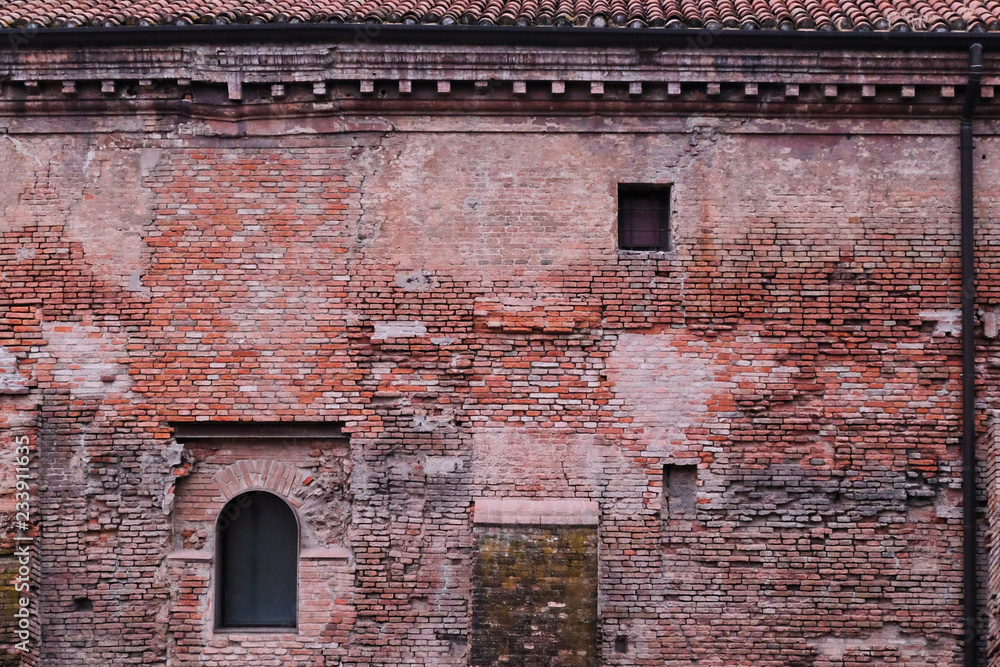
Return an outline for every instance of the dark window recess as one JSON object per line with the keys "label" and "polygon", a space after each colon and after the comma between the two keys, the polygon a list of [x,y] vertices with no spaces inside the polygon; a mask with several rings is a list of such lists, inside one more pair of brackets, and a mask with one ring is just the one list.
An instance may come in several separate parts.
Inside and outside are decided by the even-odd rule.
{"label": "dark window recess", "polygon": [[291,509],[278,497],[267,492],[252,491],[237,496],[226,505],[217,521],[219,596],[219,627],[294,627],[296,623],[296,599],[298,532],[296,521]]}
{"label": "dark window recess", "polygon": [[627,250],[664,251],[670,248],[669,227],[669,188],[665,186],[618,184],[618,237],[619,249]]}
{"label": "dark window recess", "polygon": [[697,492],[697,465],[671,465],[664,465],[663,474],[663,510],[664,518],[668,520],[681,519],[692,519],[696,518]]}

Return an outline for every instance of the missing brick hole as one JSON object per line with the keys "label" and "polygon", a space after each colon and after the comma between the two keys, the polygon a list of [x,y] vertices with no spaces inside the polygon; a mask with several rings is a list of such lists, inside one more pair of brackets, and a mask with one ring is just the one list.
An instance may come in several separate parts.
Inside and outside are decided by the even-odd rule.
{"label": "missing brick hole", "polygon": [[93,601],[87,597],[73,597],[73,609],[77,612],[89,612],[93,611]]}
{"label": "missing brick hole", "polygon": [[938,325],[937,321],[921,321],[918,326],[920,332],[926,334],[933,334]]}
{"label": "missing brick hole", "polygon": [[618,635],[615,640],[615,652],[621,654],[628,653],[628,637],[623,635]]}

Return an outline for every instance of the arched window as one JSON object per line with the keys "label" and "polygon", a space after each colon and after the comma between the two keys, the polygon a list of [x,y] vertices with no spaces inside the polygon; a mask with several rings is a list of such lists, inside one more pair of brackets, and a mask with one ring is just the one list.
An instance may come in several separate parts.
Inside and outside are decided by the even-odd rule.
{"label": "arched window", "polygon": [[218,588],[218,626],[223,627],[294,627],[296,623],[298,528],[294,514],[285,502],[273,494],[260,491],[250,491],[237,496],[225,506],[217,522]]}

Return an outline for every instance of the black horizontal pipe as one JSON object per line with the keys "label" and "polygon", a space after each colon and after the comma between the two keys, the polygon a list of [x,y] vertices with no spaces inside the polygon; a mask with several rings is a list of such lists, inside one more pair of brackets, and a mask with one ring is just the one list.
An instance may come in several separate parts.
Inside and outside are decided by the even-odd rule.
{"label": "black horizontal pipe", "polygon": [[985,49],[1000,49],[1000,33],[938,32],[841,32],[721,29],[611,28],[520,26],[462,26],[379,24],[298,23],[279,24],[187,25],[0,29],[0,50],[60,47],[153,46],[203,43],[228,44],[272,42],[291,43],[315,42],[444,45],[670,49],[689,48],[720,49],[736,48],[820,51],[825,50],[967,52],[973,43],[981,43]]}

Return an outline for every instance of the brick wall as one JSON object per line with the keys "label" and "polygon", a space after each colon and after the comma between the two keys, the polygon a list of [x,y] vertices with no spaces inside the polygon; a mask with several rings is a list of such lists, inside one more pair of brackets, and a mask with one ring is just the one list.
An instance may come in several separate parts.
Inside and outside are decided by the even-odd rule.
{"label": "brick wall", "polygon": [[[634,116],[612,108],[597,126],[547,111],[536,126],[525,115],[425,116],[415,106],[386,121],[360,112],[320,131],[283,116],[247,123],[242,139],[188,126],[162,133],[148,129],[176,121],[151,113],[125,130],[52,119],[0,144],[0,161],[7,166],[0,259],[8,287],[2,297],[4,382],[39,405],[43,665],[468,665],[475,544],[472,507],[478,498],[575,499],[599,504],[596,655],[606,665],[957,665],[961,630],[960,357],[954,320],[959,301],[957,141],[951,119],[916,122],[789,116],[779,128],[757,118]],[[276,461],[326,480],[333,509],[301,513],[300,629],[289,636],[215,635],[212,625],[212,510],[223,502],[207,490],[215,473],[240,461]],[[342,422],[350,443],[334,453],[317,446],[220,450],[174,440],[170,423],[195,420]],[[674,249],[667,253],[618,252],[614,244],[618,182],[672,183]],[[981,306],[992,313],[1000,304],[996,229],[1000,172],[995,138],[977,139]],[[698,466],[693,510],[664,512],[663,465]],[[982,405],[996,410],[996,342],[981,335]]]}

